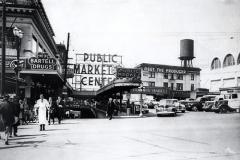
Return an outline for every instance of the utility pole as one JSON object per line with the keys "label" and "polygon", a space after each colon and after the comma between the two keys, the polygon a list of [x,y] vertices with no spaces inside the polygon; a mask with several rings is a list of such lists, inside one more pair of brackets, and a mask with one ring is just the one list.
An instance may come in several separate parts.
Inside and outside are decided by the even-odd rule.
{"label": "utility pole", "polygon": [[64,86],[66,84],[67,80],[67,74],[68,60],[69,47],[70,33],[68,33],[67,42],[67,50],[65,58],[65,63],[64,61],[65,67],[64,80]]}
{"label": "utility pole", "polygon": [[6,1],[4,0],[2,0],[2,57],[1,55],[2,63],[1,79],[1,95],[3,96],[5,93],[5,64],[6,48],[5,40],[6,32]]}

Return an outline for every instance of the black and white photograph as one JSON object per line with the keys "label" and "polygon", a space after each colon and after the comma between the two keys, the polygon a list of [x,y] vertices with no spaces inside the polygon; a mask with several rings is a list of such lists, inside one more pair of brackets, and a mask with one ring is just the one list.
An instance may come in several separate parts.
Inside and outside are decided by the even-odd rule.
{"label": "black and white photograph", "polygon": [[0,160],[137,160],[240,160],[240,0],[0,0]]}

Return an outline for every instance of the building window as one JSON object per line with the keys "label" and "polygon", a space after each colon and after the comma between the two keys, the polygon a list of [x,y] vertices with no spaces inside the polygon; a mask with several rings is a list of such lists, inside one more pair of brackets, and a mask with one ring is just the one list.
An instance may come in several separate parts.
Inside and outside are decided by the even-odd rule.
{"label": "building window", "polygon": [[41,44],[39,44],[38,48],[38,52],[43,52],[43,48]]}
{"label": "building window", "polygon": [[238,56],[237,62],[238,66],[240,63],[240,52]]}
{"label": "building window", "polygon": [[194,78],[194,74],[191,74],[191,80],[194,80],[195,76]]}
{"label": "building window", "polygon": [[[5,42],[6,48],[15,49],[16,49],[17,45],[16,47],[16,41],[15,37],[13,33],[13,29],[9,27],[6,27]],[[0,48],[2,45],[2,27],[0,27]]]}
{"label": "building window", "polygon": [[224,59],[223,66],[224,67],[235,65],[235,61],[233,56],[231,55],[233,54],[229,54],[227,55],[226,56]]}
{"label": "building window", "polygon": [[171,83],[171,88],[173,91],[174,87],[174,83]]}
{"label": "building window", "polygon": [[216,57],[217,58],[214,58],[211,64],[211,69],[213,70],[214,69],[221,68],[221,64],[220,59]]}
{"label": "building window", "polygon": [[181,74],[177,74],[177,79],[179,80],[183,80],[183,75]]}
{"label": "building window", "polygon": [[37,53],[37,40],[35,36],[33,34],[32,39],[32,51],[33,53]]}
{"label": "building window", "polygon": [[170,80],[174,80],[174,74],[171,74],[171,76]]}
{"label": "building window", "polygon": [[163,85],[165,88],[168,88],[168,82],[164,82]]}
{"label": "building window", "polygon": [[191,91],[194,91],[195,87],[194,89],[194,84],[191,84]]}
{"label": "building window", "polygon": [[148,78],[155,78],[155,72],[150,72],[150,77]]}
{"label": "building window", "polygon": [[168,73],[164,73],[164,79],[168,79]]}
{"label": "building window", "polygon": [[155,82],[149,82],[149,86],[151,87],[155,87]]}
{"label": "building window", "polygon": [[179,90],[183,90],[183,83],[177,83],[177,88],[175,89]]}

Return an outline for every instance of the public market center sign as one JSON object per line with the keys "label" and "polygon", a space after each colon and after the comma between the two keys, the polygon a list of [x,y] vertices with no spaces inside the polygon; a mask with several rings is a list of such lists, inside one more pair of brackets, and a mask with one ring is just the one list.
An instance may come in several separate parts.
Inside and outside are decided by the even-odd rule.
{"label": "public market center sign", "polygon": [[122,65],[122,57],[117,55],[105,54],[83,53],[85,54],[76,54],[76,62],[74,65],[74,77],[72,86],[76,88],[74,89],[81,90],[97,90],[101,87],[100,86],[108,84],[111,81],[116,77],[116,69],[117,67]]}

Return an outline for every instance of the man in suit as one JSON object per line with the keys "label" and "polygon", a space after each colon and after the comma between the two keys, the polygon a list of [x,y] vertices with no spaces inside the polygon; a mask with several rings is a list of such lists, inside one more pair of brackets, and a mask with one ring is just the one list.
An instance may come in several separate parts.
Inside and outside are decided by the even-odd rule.
{"label": "man in suit", "polygon": [[13,129],[13,134],[16,138],[17,134],[17,128],[20,124],[19,113],[20,115],[20,106],[19,99],[16,95],[12,100],[12,102],[10,102],[13,107],[15,122],[12,126],[10,130],[10,138],[12,135],[12,131]]}
{"label": "man in suit", "polygon": [[57,104],[57,109],[58,123],[61,124],[61,120],[63,119],[64,114],[64,110],[65,104],[61,97],[59,95],[56,102]]}
{"label": "man in suit", "polygon": [[109,98],[109,100],[107,106],[107,118],[108,116],[110,121],[111,120],[114,112],[115,105],[112,98]]}
{"label": "man in suit", "polygon": [[10,130],[10,129],[15,122],[14,113],[14,107],[12,103],[10,103],[9,99],[9,95],[5,95],[2,102],[1,101],[0,108],[0,122],[1,120],[0,125],[1,131],[4,131],[4,135],[3,138],[6,146],[7,145],[9,144],[8,141]]}

